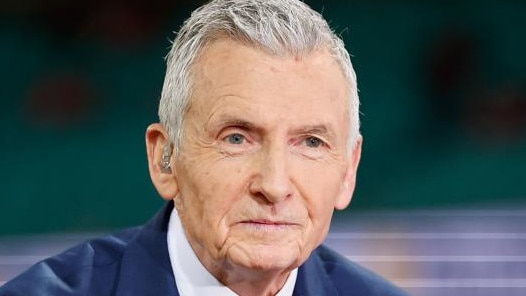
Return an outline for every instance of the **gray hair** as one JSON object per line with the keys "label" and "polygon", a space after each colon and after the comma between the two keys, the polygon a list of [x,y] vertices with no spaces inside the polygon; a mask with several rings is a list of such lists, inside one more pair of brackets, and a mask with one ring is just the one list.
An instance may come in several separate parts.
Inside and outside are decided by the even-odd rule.
{"label": "gray hair", "polygon": [[351,63],[349,54],[345,48],[343,41],[333,32],[321,15],[299,0],[214,0],[194,11],[177,34],[167,58],[167,69],[159,106],[159,117],[178,153],[183,139],[183,122],[193,91],[192,67],[199,55],[207,45],[217,39],[228,38],[259,49],[273,55],[299,57],[321,49],[327,49],[339,65],[348,83],[350,97],[348,110],[350,121],[348,140],[351,147],[355,146],[359,133],[359,100],[355,73]]}

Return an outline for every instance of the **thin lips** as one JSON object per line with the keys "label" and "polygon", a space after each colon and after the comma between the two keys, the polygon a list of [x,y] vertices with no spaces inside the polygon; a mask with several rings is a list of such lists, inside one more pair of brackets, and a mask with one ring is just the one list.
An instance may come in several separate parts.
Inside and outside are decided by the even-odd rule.
{"label": "thin lips", "polygon": [[264,219],[255,219],[251,220],[247,220],[240,222],[243,223],[261,224],[264,225],[296,225],[296,223],[294,223],[286,221],[275,221]]}

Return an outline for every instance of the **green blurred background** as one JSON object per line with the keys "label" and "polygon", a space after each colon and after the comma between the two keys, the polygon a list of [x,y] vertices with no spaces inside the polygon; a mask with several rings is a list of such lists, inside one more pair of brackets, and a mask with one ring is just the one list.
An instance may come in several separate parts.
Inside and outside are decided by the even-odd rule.
{"label": "green blurred background", "polygon": [[[188,14],[203,1],[104,1],[29,0],[25,1],[1,1],[0,13],[0,235],[27,233],[107,230],[142,223],[163,204],[149,181],[143,135],[148,124],[157,121],[156,111],[165,69],[163,60],[174,34]],[[388,0],[362,1],[305,1],[324,15],[345,40],[357,72],[361,99],[364,147],[357,188],[351,207],[353,211],[379,209],[491,208],[524,205],[526,200],[526,184],[524,176],[526,155],[526,1],[444,1]]]}

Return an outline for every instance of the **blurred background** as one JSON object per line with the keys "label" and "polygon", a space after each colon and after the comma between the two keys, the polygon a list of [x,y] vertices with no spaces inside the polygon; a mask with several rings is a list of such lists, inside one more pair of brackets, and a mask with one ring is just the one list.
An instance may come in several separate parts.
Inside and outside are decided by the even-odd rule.
{"label": "blurred background", "polygon": [[[526,2],[510,0],[499,1],[331,0],[305,1],[323,14],[345,41],[357,73],[360,91],[364,144],[357,189],[350,208],[338,214],[328,242],[352,258],[382,273],[414,293],[424,295],[494,295],[526,295],[526,202],[526,41]],[[163,58],[183,20],[204,1],[180,0],[119,1],[7,0],[0,3],[0,283],[39,258],[53,254],[93,233],[101,233],[145,222],[163,203],[149,181],[143,135],[147,124],[157,121],[157,110],[165,69]]]}

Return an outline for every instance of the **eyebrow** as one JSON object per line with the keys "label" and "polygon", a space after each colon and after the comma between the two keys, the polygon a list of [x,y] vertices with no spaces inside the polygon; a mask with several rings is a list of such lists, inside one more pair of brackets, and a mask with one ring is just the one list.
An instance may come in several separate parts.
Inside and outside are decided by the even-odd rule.
{"label": "eyebrow", "polygon": [[239,119],[230,118],[226,118],[226,119],[221,120],[218,122],[220,125],[231,126],[236,126],[252,129],[256,128],[257,127],[253,124],[245,120]]}
{"label": "eyebrow", "polygon": [[296,132],[301,133],[307,134],[311,133],[320,134],[332,134],[326,126],[326,125],[321,124],[319,125],[311,125],[303,127],[300,128],[296,130]]}
{"label": "eyebrow", "polygon": [[337,137],[335,131],[329,126],[325,124],[319,124],[315,125],[308,125],[295,130],[294,129],[294,133],[303,134],[311,134],[323,136],[327,137],[328,141],[330,139],[335,140]]}
{"label": "eyebrow", "polygon": [[[253,130],[259,132],[263,132],[265,128],[257,125],[247,120],[227,115],[221,118],[216,122],[210,125],[210,126],[214,127],[235,126],[247,129],[248,130]],[[292,129],[289,133],[294,134],[313,134],[322,135],[334,139],[336,136],[335,132],[329,127],[325,124],[316,124],[312,125],[307,125]]]}
{"label": "eyebrow", "polygon": [[247,120],[242,119],[238,117],[228,116],[221,116],[217,121],[213,122],[208,122],[207,126],[210,127],[214,128],[230,126],[234,126],[252,130],[262,130],[262,128],[255,125]]}

